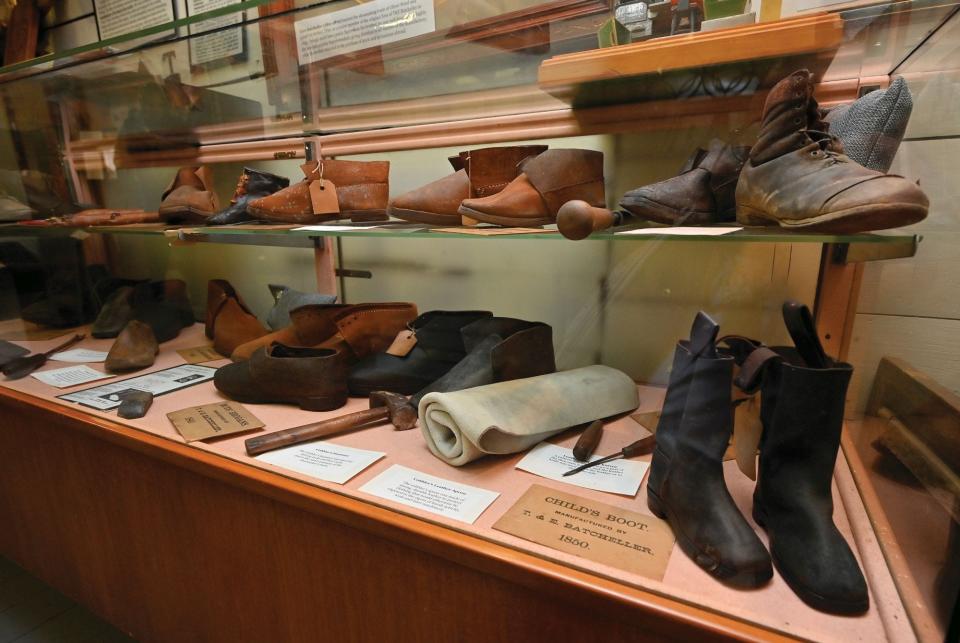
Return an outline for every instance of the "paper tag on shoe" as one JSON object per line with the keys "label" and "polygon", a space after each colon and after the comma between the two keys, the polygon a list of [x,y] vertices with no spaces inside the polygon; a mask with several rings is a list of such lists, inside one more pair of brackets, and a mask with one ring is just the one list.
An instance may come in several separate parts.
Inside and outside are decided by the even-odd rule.
{"label": "paper tag on shoe", "polygon": [[745,400],[736,408],[733,434],[733,448],[738,467],[746,476],[755,481],[757,477],[756,464],[756,455],[762,432],[762,422],[760,418],[760,412],[759,395],[753,395]]}
{"label": "paper tag on shoe", "polygon": [[416,346],[417,342],[415,331],[407,329],[399,332],[386,352],[388,354],[399,357],[405,357]]}
{"label": "paper tag on shoe", "polygon": [[314,214],[335,214],[340,212],[338,199],[336,189],[336,185],[331,181],[327,179],[318,179],[309,184],[309,191]]}

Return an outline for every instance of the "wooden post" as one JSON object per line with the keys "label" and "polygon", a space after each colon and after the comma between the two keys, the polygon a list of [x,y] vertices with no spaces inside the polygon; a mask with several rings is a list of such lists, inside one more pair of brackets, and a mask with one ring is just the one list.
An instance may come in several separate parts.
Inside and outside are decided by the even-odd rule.
{"label": "wooden post", "polygon": [[845,360],[849,351],[856,311],[862,274],[862,263],[844,263],[838,259],[838,251],[843,247],[839,244],[824,244],[822,253],[815,307],[815,315],[818,333],[827,353],[841,360]]}
{"label": "wooden post", "polygon": [[335,294],[342,302],[342,294],[338,292],[335,263],[335,249],[332,237],[314,237],[315,268],[317,285],[317,291],[326,294]]}

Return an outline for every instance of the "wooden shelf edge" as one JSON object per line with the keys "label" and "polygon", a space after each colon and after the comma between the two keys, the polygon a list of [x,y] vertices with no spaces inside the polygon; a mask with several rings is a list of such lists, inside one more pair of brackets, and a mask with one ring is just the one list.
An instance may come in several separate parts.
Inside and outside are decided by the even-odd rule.
{"label": "wooden shelf edge", "polygon": [[595,610],[623,619],[643,618],[669,621],[678,627],[697,631],[699,640],[711,639],[783,641],[796,640],[781,633],[657,594],[628,586],[463,533],[231,460],[214,454],[127,427],[73,408],[65,407],[5,388],[0,391],[0,403],[8,407],[53,413],[64,417],[85,434],[203,476],[219,481],[363,531],[531,589],[567,600],[583,609]]}
{"label": "wooden shelf edge", "polygon": [[553,57],[541,63],[539,74],[539,86],[548,91],[564,88],[574,84],[613,79],[746,61],[763,58],[782,57],[812,53],[836,48],[841,44],[843,37],[843,19],[836,13],[819,13],[770,23],[761,23],[712,32],[679,35],[638,43]]}

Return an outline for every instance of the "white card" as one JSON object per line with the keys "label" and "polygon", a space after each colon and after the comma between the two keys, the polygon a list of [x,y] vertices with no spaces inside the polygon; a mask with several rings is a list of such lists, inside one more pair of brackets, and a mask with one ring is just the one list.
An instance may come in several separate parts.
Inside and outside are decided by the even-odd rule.
{"label": "white card", "polygon": [[96,370],[84,365],[80,365],[32,373],[31,376],[44,383],[59,388],[64,388],[102,379],[114,377],[114,375],[107,374]]}
{"label": "white card", "polygon": [[385,453],[348,447],[323,441],[301,444],[265,453],[257,456],[258,460],[299,473],[334,483],[343,484],[384,456]]}
{"label": "white card", "polygon": [[362,486],[360,491],[405,505],[464,522],[472,524],[500,494],[496,492],[458,483],[424,473],[398,465],[394,465]]}
{"label": "white card", "polygon": [[348,225],[314,225],[295,228],[294,231],[305,231],[328,232],[346,232],[358,230],[363,230],[376,228],[381,226],[375,225],[360,226]]}
{"label": "white card", "polygon": [[57,361],[80,363],[90,363],[105,362],[108,353],[105,351],[97,351],[81,348],[64,351],[52,355],[49,359]]}
{"label": "white card", "polygon": [[623,231],[615,233],[618,235],[631,235],[678,236],[717,236],[729,234],[744,229],[741,227],[702,227],[678,226],[676,227],[659,227],[643,228]]}
{"label": "white card", "polygon": [[[547,478],[590,489],[630,496],[635,496],[649,466],[649,462],[623,459],[614,460],[566,477],[562,474],[584,464],[573,457],[572,450],[542,441],[516,464],[516,468]],[[604,456],[591,456],[590,461],[594,461]]]}

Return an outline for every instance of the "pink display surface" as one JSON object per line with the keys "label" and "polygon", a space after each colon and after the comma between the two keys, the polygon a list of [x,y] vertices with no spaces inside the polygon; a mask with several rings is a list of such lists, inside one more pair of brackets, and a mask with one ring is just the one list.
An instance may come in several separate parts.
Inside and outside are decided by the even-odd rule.
{"label": "pink display surface", "polygon": [[[675,546],[662,581],[656,581],[567,554],[491,529],[493,525],[534,483],[647,514],[645,481],[635,498],[595,491],[543,478],[513,468],[522,455],[490,456],[458,468],[447,465],[429,453],[419,429],[401,432],[386,424],[328,438],[331,442],[361,449],[387,452],[386,456],[341,486],[267,464],[245,454],[243,442],[255,432],[225,437],[212,443],[192,442],[192,447],[417,518],[648,591],[654,592],[796,637],[820,641],[912,641],[916,639],[842,452],[838,458],[834,479],[835,521],[861,562],[870,590],[870,609],[866,614],[854,617],[833,616],[813,610],[798,599],[777,573],[768,585],[756,590],[738,590],[726,587],[701,570]],[[471,526],[377,498],[357,490],[395,463],[443,478],[498,492],[499,496]],[[156,398],[146,417],[135,420],[119,419],[115,411],[102,412],[80,406],[86,412],[178,443],[184,442],[165,415],[172,411],[225,400],[210,381]],[[78,407],[55,396],[186,363],[175,351],[209,344],[199,323],[163,345],[159,356],[151,369],[67,389],[55,389],[31,377],[13,381],[0,380],[2,386],[66,406]],[[330,413],[311,413],[286,405],[246,405],[271,431],[307,424],[369,407],[365,399],[352,398],[346,407]],[[730,462],[724,463],[727,483],[735,502],[765,543],[766,535],[751,519],[751,500],[754,484]],[[638,425],[627,417],[608,424],[596,454],[613,453],[637,438]],[[656,411],[662,403],[663,389],[640,386],[640,411]],[[34,352],[53,348],[62,337],[46,341],[16,342]],[[87,338],[78,347],[107,351],[113,341]],[[569,448],[576,442],[577,434],[563,433],[550,441]],[[50,361],[42,370],[61,368],[70,364]],[[203,364],[217,367],[230,362],[223,360]],[[101,371],[103,364],[90,364]]]}

